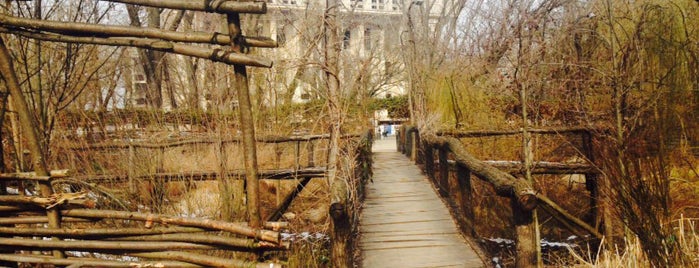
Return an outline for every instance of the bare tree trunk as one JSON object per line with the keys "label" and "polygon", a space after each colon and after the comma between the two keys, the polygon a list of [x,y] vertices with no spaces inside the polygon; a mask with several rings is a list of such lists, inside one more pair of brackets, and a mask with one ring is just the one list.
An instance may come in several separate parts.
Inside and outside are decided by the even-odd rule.
{"label": "bare tree trunk", "polygon": [[352,267],[351,259],[349,254],[351,243],[351,226],[349,221],[348,190],[347,179],[338,177],[342,115],[340,100],[339,61],[340,44],[338,32],[338,23],[337,14],[340,3],[336,0],[326,0],[326,6],[324,26],[325,36],[324,48],[325,54],[325,77],[327,89],[327,104],[330,115],[330,129],[329,150],[327,158],[327,174],[330,186],[330,197],[331,203],[329,212],[331,217],[331,262],[334,267]]}
{"label": "bare tree trunk", "polygon": [[[11,57],[5,44],[4,39],[0,38],[0,69],[4,80],[9,92],[13,97],[14,105],[17,110],[21,127],[27,140],[27,146],[31,155],[34,170],[38,176],[48,176],[50,175],[45,162],[45,159],[37,132],[36,124],[22,92],[17,78],[14,69]],[[57,208],[47,210],[47,214],[49,218],[49,228],[60,228],[60,215]],[[54,193],[49,182],[40,182],[39,186],[42,196],[47,197]],[[63,252],[55,249],[53,253],[55,257],[64,257]]]}
{"label": "bare tree trunk", "polygon": [[[520,95],[522,106],[522,116],[523,122],[522,139],[522,149],[524,161],[525,173],[525,178],[529,183],[534,184],[534,181],[532,175],[533,151],[531,138],[531,134],[528,130],[530,122],[528,118],[527,99],[527,91],[525,86],[520,84]],[[529,228],[535,232],[531,234],[527,231],[521,235],[533,235],[534,249],[536,254],[535,259],[537,267],[543,267],[542,257],[541,254],[540,233],[538,223],[538,215],[536,210],[531,210],[531,222]],[[521,264],[519,260],[522,256],[518,256],[517,264]],[[521,234],[519,234],[520,228],[517,228],[518,236]],[[516,247],[520,250],[520,244]],[[525,258],[529,259],[529,256],[524,256]],[[523,247],[528,245],[522,245]]]}
{"label": "bare tree trunk", "polygon": [[[138,49],[138,56],[145,75],[148,87],[146,94],[146,100],[150,107],[161,108],[162,104],[162,97],[158,98],[161,94],[161,89],[162,78],[159,66],[159,63],[165,53],[142,49]],[[131,26],[142,27],[142,23],[139,17],[139,11],[140,7],[131,5],[127,5],[127,9],[129,16]],[[148,8],[148,28],[159,28],[160,22],[159,10],[156,8]]]}
{"label": "bare tree trunk", "polygon": [[[243,138],[243,146],[246,176],[247,207],[248,213],[248,220],[251,227],[256,228],[261,226],[261,220],[259,198],[259,186],[257,156],[255,137],[255,126],[252,111],[252,105],[250,99],[247,74],[245,65],[234,64],[234,70],[235,86],[237,91],[239,107],[238,106],[240,126],[242,130]],[[238,53],[244,53],[244,48],[241,42],[242,38],[240,15],[236,13],[227,14],[228,31],[232,41],[232,50]]]}

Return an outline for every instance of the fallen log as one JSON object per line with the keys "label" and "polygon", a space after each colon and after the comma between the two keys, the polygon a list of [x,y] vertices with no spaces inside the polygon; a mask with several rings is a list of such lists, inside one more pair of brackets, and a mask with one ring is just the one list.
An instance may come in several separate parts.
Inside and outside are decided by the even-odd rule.
{"label": "fallen log", "polygon": [[136,257],[156,259],[162,259],[175,260],[200,265],[207,267],[220,267],[243,268],[249,268],[253,267],[258,268],[269,268],[282,267],[282,264],[270,263],[261,263],[242,260],[215,257],[196,253],[172,251],[166,251],[162,252],[156,252],[140,253],[128,254]]}
{"label": "fallen log", "polygon": [[529,211],[533,210],[537,204],[536,192],[532,185],[525,180],[518,179],[507,173],[489,165],[482,161],[477,159],[467,152],[464,147],[458,139],[451,137],[440,137],[433,134],[426,134],[422,136],[424,141],[439,147],[447,146],[452,152],[457,163],[469,169],[475,175],[491,184],[494,188],[497,194],[501,196],[515,198],[523,210]]}
{"label": "fallen log", "polygon": [[165,215],[123,211],[103,210],[74,209],[72,210],[62,210],[61,214],[65,216],[91,218],[106,218],[143,221],[150,222],[203,228],[230,232],[235,234],[242,235],[278,244],[280,241],[280,236],[278,232],[268,230],[251,228],[240,224],[228,222],[205,219],[191,218],[176,217]]}
{"label": "fallen log", "polygon": [[[565,220],[569,222],[586,231],[596,237],[597,239],[602,240],[604,236],[594,228],[571,214],[544,195],[538,194],[537,195],[538,200],[542,201],[543,205],[549,207],[548,212],[553,214],[556,213],[561,220]],[[569,224],[563,224],[568,227],[569,227]],[[571,227],[571,231],[574,231]]]}
{"label": "fallen log", "polygon": [[15,254],[0,254],[0,260],[21,263],[46,264],[61,266],[77,265],[81,267],[85,266],[98,267],[130,268],[137,267],[166,267],[179,268],[202,267],[202,266],[180,261],[121,261],[96,259],[78,258],[57,258],[49,256]]}
{"label": "fallen log", "polygon": [[270,221],[275,221],[279,220],[291,204],[294,199],[299,195],[304,188],[310,181],[311,178],[304,178],[299,182],[294,190],[290,193],[284,199],[275,211],[271,213],[268,219]]}

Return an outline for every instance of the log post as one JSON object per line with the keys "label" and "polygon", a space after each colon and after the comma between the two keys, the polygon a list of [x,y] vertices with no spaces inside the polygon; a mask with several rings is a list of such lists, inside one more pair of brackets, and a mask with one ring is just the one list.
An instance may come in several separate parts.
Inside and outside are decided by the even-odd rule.
{"label": "log post", "polygon": [[294,170],[296,170],[300,169],[300,141],[296,141],[295,144],[295,154],[294,159],[295,163]]}
{"label": "log post", "polygon": [[425,163],[424,164],[425,168],[425,172],[428,177],[429,178],[434,181],[434,156],[432,144],[428,142],[423,142],[424,158]]}
{"label": "log post", "polygon": [[410,151],[412,147],[411,142],[412,139],[410,130],[408,127],[405,132],[405,136],[403,142],[403,154],[407,156],[410,156],[411,152]]}
{"label": "log post", "polygon": [[402,146],[402,142],[401,142],[404,130],[404,127],[400,127],[396,133],[396,146],[397,152],[403,152]]}
{"label": "log post", "polygon": [[129,141],[128,148],[128,155],[127,172],[129,188],[131,193],[137,192],[136,191],[136,187],[134,179],[135,177],[135,149],[132,141]]}
{"label": "log post", "polygon": [[458,188],[456,192],[456,197],[458,205],[462,212],[466,220],[466,227],[471,236],[475,237],[476,235],[474,224],[474,212],[472,198],[471,171],[467,168],[459,164],[456,165],[457,171],[457,182]]}
{"label": "log post", "polygon": [[[255,129],[254,118],[252,114],[252,110],[246,66],[241,64],[233,64],[235,81],[235,88],[237,93],[239,104],[238,112],[240,124],[242,130],[246,178],[245,183],[248,219],[250,226],[256,228],[261,226],[260,206],[259,195],[259,181],[256,144],[255,137]],[[242,34],[240,16],[238,13],[229,13],[227,16],[228,33],[233,41],[231,47],[236,54],[245,52],[245,44],[242,43]]]}
{"label": "log post", "polygon": [[[599,213],[597,200],[599,199],[598,177],[596,173],[585,173],[585,181],[586,189],[589,191],[590,195],[589,203],[590,209],[588,213],[585,217],[586,222],[592,226],[599,226],[599,224],[602,220]],[[581,136],[582,140],[582,151],[584,156],[590,163],[594,163],[593,145],[592,144],[591,136],[589,132],[583,132]]]}
{"label": "log post", "polygon": [[515,242],[516,246],[516,254],[515,267],[520,268],[533,267],[537,267],[537,255],[535,236],[535,230],[533,224],[533,211],[523,209],[518,202],[511,198],[511,204],[513,215],[513,220],[516,236]]}
{"label": "log post", "polygon": [[448,150],[447,146],[442,146],[438,148],[439,168],[439,176],[440,194],[445,197],[449,195],[450,191],[449,184],[449,171],[448,154]]}
{"label": "log post", "polygon": [[310,167],[314,167],[315,165],[314,155],[315,149],[315,145],[313,141],[314,140],[309,140],[308,143],[308,155],[307,162],[308,162],[307,166]]}
{"label": "log post", "polygon": [[417,156],[419,148],[419,134],[415,128],[412,132],[411,139],[411,149],[410,158],[412,161],[417,163]]}

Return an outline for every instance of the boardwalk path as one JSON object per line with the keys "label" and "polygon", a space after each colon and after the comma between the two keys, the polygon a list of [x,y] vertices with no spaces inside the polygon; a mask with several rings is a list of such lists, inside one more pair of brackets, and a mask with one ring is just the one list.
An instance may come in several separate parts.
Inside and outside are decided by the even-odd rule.
{"label": "boardwalk path", "polygon": [[484,267],[483,262],[461,236],[447,208],[435,192],[426,178],[417,167],[395,150],[395,139],[390,138],[376,141],[373,148],[374,156],[374,182],[367,185],[367,194],[360,222],[362,261],[362,268],[386,267]]}

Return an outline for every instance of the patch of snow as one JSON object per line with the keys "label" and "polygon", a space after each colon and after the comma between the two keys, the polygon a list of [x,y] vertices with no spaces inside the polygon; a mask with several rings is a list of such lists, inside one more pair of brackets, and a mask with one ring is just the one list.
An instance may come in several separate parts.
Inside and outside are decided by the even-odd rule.
{"label": "patch of snow", "polygon": [[282,241],[299,241],[314,242],[328,240],[330,239],[329,236],[323,233],[318,232],[312,233],[308,232],[294,233],[287,233],[283,232],[282,234],[281,232],[281,237]]}

